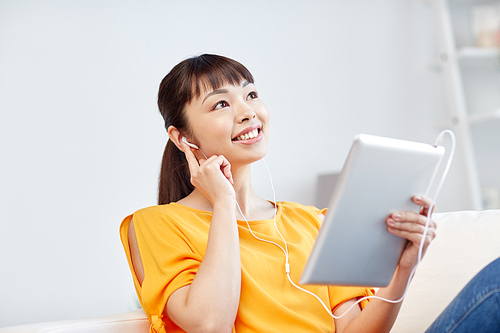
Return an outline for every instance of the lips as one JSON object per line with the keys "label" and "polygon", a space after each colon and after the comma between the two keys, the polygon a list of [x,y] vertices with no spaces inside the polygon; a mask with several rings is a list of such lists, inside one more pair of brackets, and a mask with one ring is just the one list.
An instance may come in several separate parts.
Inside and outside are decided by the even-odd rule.
{"label": "lips", "polygon": [[254,138],[258,136],[261,132],[260,125],[255,125],[245,129],[232,139],[232,141],[238,141],[249,140]]}

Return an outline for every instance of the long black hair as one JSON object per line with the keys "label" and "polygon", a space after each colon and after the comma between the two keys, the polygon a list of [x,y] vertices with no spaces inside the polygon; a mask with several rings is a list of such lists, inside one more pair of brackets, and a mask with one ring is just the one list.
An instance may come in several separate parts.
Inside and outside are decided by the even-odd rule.
{"label": "long black hair", "polygon": [[[226,84],[236,85],[245,80],[254,84],[253,76],[246,67],[234,60],[220,55],[204,54],[183,61],[174,67],[164,78],[160,83],[158,95],[158,104],[159,110],[165,121],[165,127],[168,131],[169,126],[174,126],[184,135],[192,135],[185,111],[185,107],[195,98],[199,97],[202,91],[210,89],[215,90]],[[158,201],[160,205],[180,200],[191,193],[195,189],[190,180],[190,171],[184,153],[177,148],[174,143],[169,140],[166,145],[163,156],[159,180]]]}

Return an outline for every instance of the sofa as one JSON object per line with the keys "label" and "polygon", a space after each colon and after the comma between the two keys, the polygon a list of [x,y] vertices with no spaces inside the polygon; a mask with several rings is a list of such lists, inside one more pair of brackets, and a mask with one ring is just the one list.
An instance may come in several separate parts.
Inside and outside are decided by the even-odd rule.
{"label": "sofa", "polygon": [[[500,210],[488,210],[484,211],[465,211],[434,214],[434,219],[438,225],[438,235],[431,245],[418,269],[402,306],[400,314],[391,332],[396,333],[419,333],[424,331],[476,273],[493,260],[500,256]],[[85,332],[100,333],[134,333],[149,332],[149,323],[142,309],[120,314],[95,318],[42,323],[0,328],[0,333],[81,333]]]}

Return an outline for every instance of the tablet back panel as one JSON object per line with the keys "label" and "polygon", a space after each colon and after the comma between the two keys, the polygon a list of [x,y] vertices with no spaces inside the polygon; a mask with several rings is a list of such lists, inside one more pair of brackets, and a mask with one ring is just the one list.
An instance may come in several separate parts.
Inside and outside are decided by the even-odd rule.
{"label": "tablet back panel", "polygon": [[386,229],[385,220],[392,211],[412,211],[417,212],[421,209],[410,200],[415,195],[426,195],[444,154],[444,148],[420,143],[361,134],[356,136],[334,192],[328,211],[300,280],[301,284],[317,284],[383,287],[389,284],[406,241],[389,233]]}

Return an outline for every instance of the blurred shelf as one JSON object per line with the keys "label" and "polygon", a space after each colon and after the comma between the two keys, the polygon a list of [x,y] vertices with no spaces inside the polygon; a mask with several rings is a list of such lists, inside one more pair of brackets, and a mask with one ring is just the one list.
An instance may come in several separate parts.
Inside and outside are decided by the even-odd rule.
{"label": "blurred shelf", "polygon": [[[429,66],[434,69],[440,70],[443,74],[449,108],[449,119],[453,128],[457,129],[457,141],[461,142],[459,146],[463,158],[464,176],[470,195],[472,208],[477,210],[484,209],[481,189],[485,186],[484,181],[488,181],[488,186],[497,186],[484,177],[491,175],[491,168],[499,163],[491,163],[493,156],[497,156],[500,151],[497,147],[500,140],[500,90],[500,48],[490,48],[473,46],[476,41],[474,20],[478,21],[485,12],[495,12],[500,4],[500,0],[433,0],[436,13],[439,42],[438,56]],[[476,154],[488,157],[488,159],[477,159]]]}
{"label": "blurred shelf", "polygon": [[[468,66],[486,66],[500,68],[500,48],[493,48],[471,47],[466,47],[458,49],[456,55],[457,59],[461,65]],[[447,55],[443,53],[439,59],[434,60],[429,63],[429,67],[434,70],[441,70],[443,65],[445,65],[449,59]]]}
{"label": "blurred shelf", "polygon": [[459,50],[458,53],[459,58],[464,59],[487,59],[496,58],[500,57],[500,48],[494,48],[474,47],[464,47]]}
{"label": "blurred shelf", "polygon": [[493,48],[471,47],[465,47],[458,50],[457,55],[459,60],[462,65],[479,65],[500,67],[500,48]]}
{"label": "blurred shelf", "polygon": [[498,0],[449,0],[450,5],[456,4],[467,5],[480,5],[497,4],[498,2]]}
{"label": "blurred shelf", "polygon": [[473,124],[486,123],[486,122],[499,121],[500,123],[500,108],[490,113],[478,114],[474,114],[469,116],[468,119],[469,123]]}

